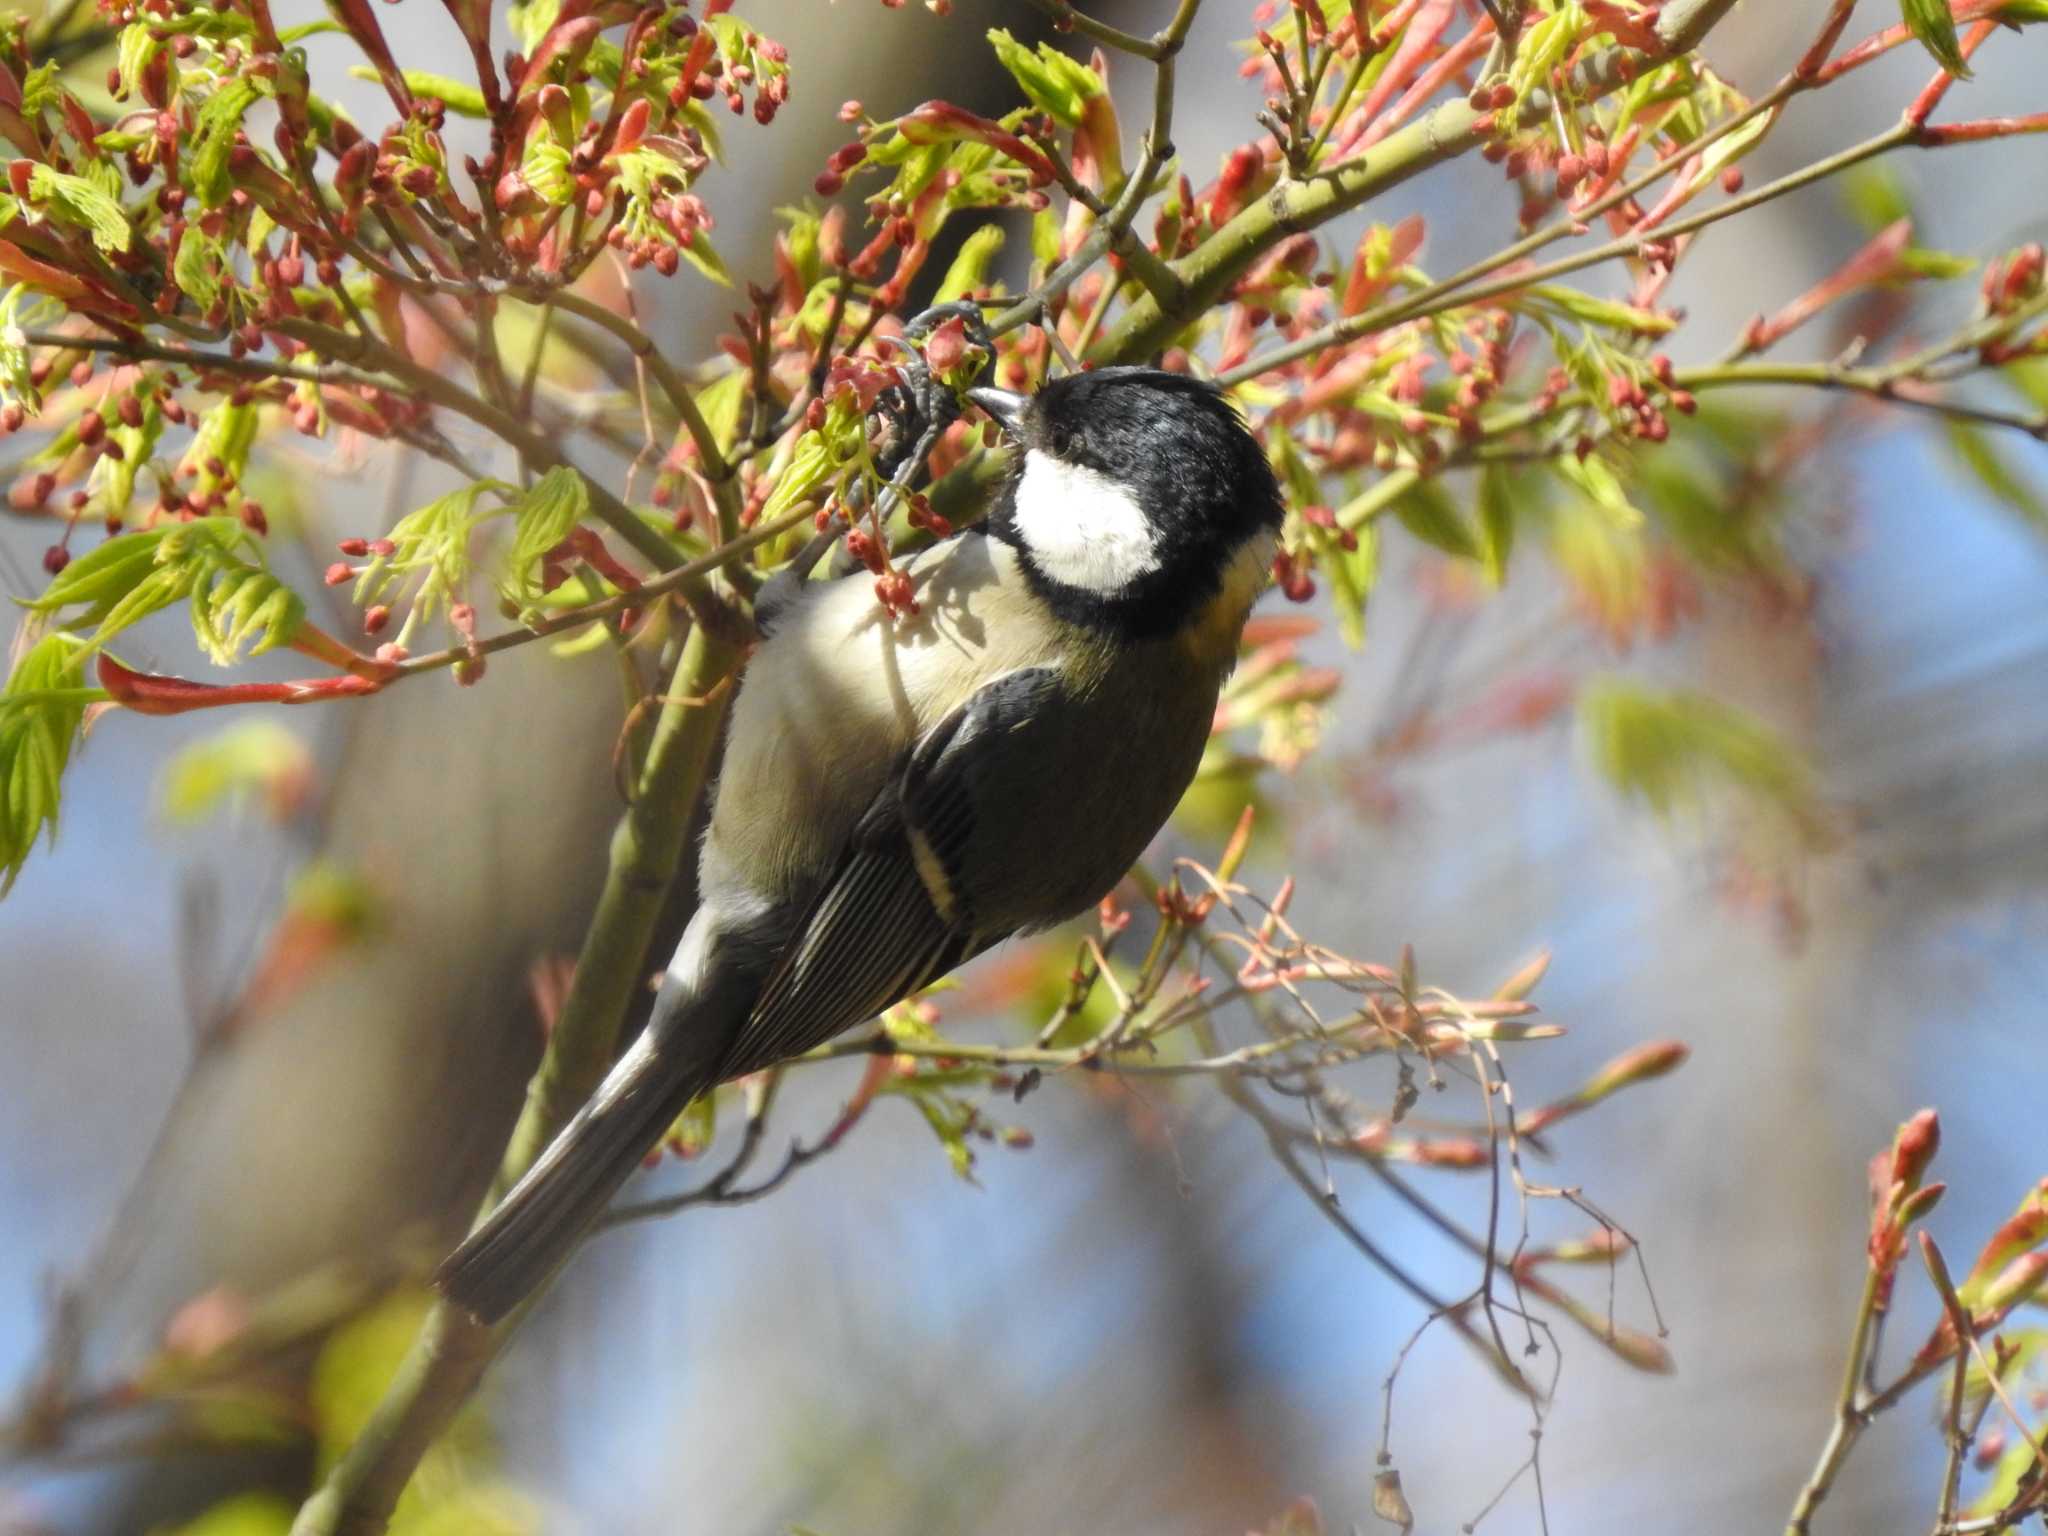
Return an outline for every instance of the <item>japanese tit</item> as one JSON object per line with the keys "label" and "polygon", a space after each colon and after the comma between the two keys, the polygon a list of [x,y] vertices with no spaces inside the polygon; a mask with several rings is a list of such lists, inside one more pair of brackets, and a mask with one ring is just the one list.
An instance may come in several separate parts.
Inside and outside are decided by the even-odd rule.
{"label": "japanese tit", "polygon": [[446,1296],[479,1319],[493,1322],[539,1287],[691,1101],[719,1084],[805,1052],[876,1014],[1003,939],[1081,914],[1111,890],[1164,823],[1194,776],[1249,610],[1266,581],[1284,508],[1261,447],[1217,389],[1189,377],[1142,368],[1106,368],[1053,380],[1029,397],[983,387],[968,394],[1012,439],[1012,465],[986,519],[907,562],[918,611],[891,617],[862,579],[814,583],[784,607],[750,661],[737,697],[699,869],[700,904],[669,966],[647,1025],[592,1098],[436,1276]]}

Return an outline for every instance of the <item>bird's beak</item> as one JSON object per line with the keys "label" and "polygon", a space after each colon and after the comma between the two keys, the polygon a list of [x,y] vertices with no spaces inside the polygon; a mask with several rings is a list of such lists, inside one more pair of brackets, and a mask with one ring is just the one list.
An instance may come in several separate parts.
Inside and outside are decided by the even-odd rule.
{"label": "bird's beak", "polygon": [[1029,405],[1028,396],[997,388],[984,386],[968,389],[965,396],[998,423],[1006,435],[1014,439],[1021,439],[1024,417]]}

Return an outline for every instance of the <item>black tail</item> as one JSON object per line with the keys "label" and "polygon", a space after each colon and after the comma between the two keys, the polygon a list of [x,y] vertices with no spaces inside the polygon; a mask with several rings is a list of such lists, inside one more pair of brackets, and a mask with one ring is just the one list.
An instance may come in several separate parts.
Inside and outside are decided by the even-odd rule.
{"label": "black tail", "polygon": [[617,1063],[587,1105],[569,1122],[515,1186],[438,1268],[434,1282],[450,1301],[485,1323],[494,1323],[541,1288],[688,1104],[716,1084],[725,1045],[737,1022],[725,987],[686,988],[667,981],[643,1033]]}

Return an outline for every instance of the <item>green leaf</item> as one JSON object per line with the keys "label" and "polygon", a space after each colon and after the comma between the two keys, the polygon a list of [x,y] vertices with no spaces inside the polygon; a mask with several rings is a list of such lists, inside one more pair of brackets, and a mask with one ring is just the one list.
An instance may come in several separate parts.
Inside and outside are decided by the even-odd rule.
{"label": "green leaf", "polygon": [[1594,455],[1582,460],[1574,456],[1555,461],[1554,466],[1557,476],[1584,494],[1587,499],[1610,517],[1618,527],[1638,528],[1644,521],[1643,514],[1632,503],[1613,467],[1602,457]]}
{"label": "green leaf", "polygon": [[1577,4],[1562,4],[1551,14],[1536,22],[1524,35],[1510,74],[1510,80],[1518,102],[1532,90],[1547,84],[1552,71],[1563,59],[1586,24],[1586,14]]}
{"label": "green leaf", "polygon": [[127,252],[131,235],[129,220],[118,201],[85,177],[58,172],[43,164],[34,165],[30,178],[30,200],[90,232],[96,246],[104,252]]}
{"label": "green leaf", "polygon": [[933,303],[946,303],[961,299],[974,290],[987,286],[989,266],[1004,244],[1005,234],[999,225],[987,224],[970,234],[951,263],[934,296]]}
{"label": "green leaf", "polygon": [[111,416],[107,436],[121,445],[122,457],[116,458],[103,456],[95,463],[88,481],[88,491],[98,499],[102,512],[119,513],[125,510],[132,499],[138,473],[150,460],[162,432],[163,416],[155,395],[153,391],[141,395],[141,415],[137,426],[131,427]]}
{"label": "green leaf", "polygon": [[561,9],[561,0],[526,0],[526,3],[515,3],[508,7],[508,27],[519,40],[522,50],[530,54],[556,23]]}
{"label": "green leaf", "polygon": [[221,284],[220,271],[225,251],[218,240],[205,234],[197,225],[190,225],[182,233],[172,271],[172,278],[177,287],[187,295],[201,311],[210,310],[218,297]]}
{"label": "green leaf", "polygon": [[2027,357],[2010,363],[1998,371],[1995,376],[2041,413],[2044,418],[2048,418],[2048,357]]}
{"label": "green leaf", "polygon": [[19,313],[25,299],[34,305],[36,299],[24,283],[15,283],[0,301],[0,400],[17,400],[33,415],[41,410],[42,396],[33,376],[33,362]]}
{"label": "green leaf", "polygon": [[274,1493],[249,1492],[231,1496],[215,1504],[197,1517],[166,1532],[161,1536],[287,1536],[294,1517],[294,1506]]}
{"label": "green leaf", "polygon": [[[168,44],[158,37],[155,27],[141,22],[134,22],[122,29],[117,50],[117,68],[123,93],[134,94],[140,91],[143,76],[153,57],[167,49]],[[180,72],[173,66],[167,73],[174,99],[180,82]]]}
{"label": "green leaf", "polygon": [[1961,50],[1949,0],[1900,0],[1902,18],[1909,29],[1933,58],[1952,75],[1959,79],[1970,78],[1971,72]]}
{"label": "green leaf", "polygon": [[1093,70],[1044,43],[1035,50],[1017,41],[1006,29],[991,29],[987,35],[1000,61],[1032,103],[1069,129],[1079,126],[1088,101],[1106,92],[1106,85]]}
{"label": "green leaf", "polygon": [[223,667],[233,665],[245,649],[254,656],[291,642],[304,620],[304,601],[276,576],[261,567],[236,563],[225,563],[217,571],[201,577],[192,587],[190,609],[196,643],[212,662]]}
{"label": "green leaf", "polygon": [[189,163],[189,182],[205,209],[221,207],[231,193],[230,156],[242,118],[262,93],[252,77],[239,74],[228,80],[200,107],[194,132]]}
{"label": "green leaf", "polygon": [[542,559],[568,536],[589,511],[588,489],[580,474],[569,468],[557,468],[549,471],[513,503],[509,510],[516,522],[507,578],[502,584],[507,595],[523,605],[532,605],[542,596],[537,572]]}
{"label": "green leaf", "polygon": [[879,1092],[883,1095],[900,1096],[911,1100],[943,1147],[954,1174],[973,1184],[974,1151],[968,1139],[971,1131],[979,1124],[979,1113],[972,1102],[949,1089],[945,1073],[926,1071],[907,1077],[888,1077]]}
{"label": "green leaf", "polygon": [[747,401],[750,381],[746,371],[734,369],[721,375],[699,389],[695,396],[696,403],[721,450],[729,450],[736,441],[743,409]]}
{"label": "green leaf", "polygon": [[664,1145],[672,1147],[684,1158],[696,1157],[711,1146],[716,1134],[717,1093],[704,1093],[690,1103],[677,1118],[664,1139]]}
{"label": "green leaf", "polygon": [[[485,99],[478,88],[453,78],[420,70],[407,69],[401,71],[407,87],[416,98],[435,98],[451,112],[463,117],[486,119],[490,115]],[[380,81],[382,77],[374,67],[366,65],[351,65],[348,72],[353,77],[372,82]]]}
{"label": "green leaf", "polygon": [[469,540],[479,525],[511,512],[513,503],[478,511],[475,504],[486,491],[516,499],[516,488],[501,481],[487,478],[447,494],[401,518],[386,535],[391,553],[373,555],[360,570],[352,598],[360,606],[390,600],[397,585],[411,578],[411,617],[430,620],[442,604],[461,601],[470,570]]}
{"label": "green leaf", "polygon": [[1392,507],[1395,515],[1412,535],[1435,548],[1454,557],[1475,560],[1481,557],[1479,545],[1456,506],[1437,484],[1424,480],[1401,497]]}
{"label": "green leaf", "polygon": [[1377,522],[1367,522],[1355,530],[1356,547],[1348,551],[1333,543],[1319,559],[1319,568],[1329,576],[1340,636],[1349,648],[1359,650],[1364,643],[1366,611],[1379,574],[1378,548],[1379,536]]}
{"label": "green leaf", "polygon": [[822,432],[811,431],[803,434],[797,442],[787,465],[777,477],[774,488],[762,510],[762,519],[772,521],[801,502],[831,477],[837,462],[830,442]]}
{"label": "green leaf", "polygon": [[1912,205],[1901,177],[1893,166],[1879,162],[1869,162],[1851,170],[1841,181],[1841,193],[1849,211],[1866,232],[1873,235],[1903,219],[1910,221],[1914,218]]}
{"label": "green leaf", "polygon": [[[245,649],[256,654],[289,642],[304,619],[303,602],[260,564],[260,545],[236,517],[218,516],[117,535],[65,568],[42,595],[25,603],[33,611],[60,616],[68,609],[83,609],[63,621],[69,629],[91,628],[88,646],[95,649],[143,618],[189,598],[196,640],[217,664],[230,665]],[[251,562],[243,551],[255,552],[259,559]]]}
{"label": "green leaf", "polygon": [[1663,816],[1696,806],[1705,791],[1719,784],[1779,809],[1812,838],[1818,838],[1826,824],[1819,790],[1808,762],[1785,741],[1748,713],[1698,693],[1654,690],[1615,680],[1594,683],[1580,693],[1579,714],[1599,770],[1624,794],[1641,800]]}
{"label": "green leaf", "polygon": [[1509,471],[1504,464],[1494,463],[1487,466],[1481,476],[1478,494],[1481,557],[1489,581],[1497,587],[1503,583],[1513,546],[1515,530],[1515,513]]}
{"label": "green leaf", "polygon": [[1949,444],[1960,463],[2000,506],[2018,514],[2037,531],[2048,535],[2048,499],[2040,488],[2014,470],[1983,430],[1967,422],[1949,421],[1946,428]]}
{"label": "green leaf", "polygon": [[159,543],[169,531],[169,526],[111,536],[81,556],[74,557],[39,596],[22,601],[25,607],[41,613],[55,613],[69,607],[86,606],[84,622],[103,623],[107,613],[143,579],[155,565]]}
{"label": "green leaf", "polygon": [[1899,264],[1904,273],[1915,278],[1938,281],[1952,280],[1974,272],[1979,264],[1976,260],[1929,248],[1909,247],[1898,255]]}
{"label": "green leaf", "polygon": [[1056,266],[1060,258],[1062,246],[1062,230],[1059,218],[1049,211],[1040,211],[1032,216],[1030,229],[1032,256],[1035,264],[1048,270]]}
{"label": "green leaf", "polygon": [[338,21],[331,18],[322,18],[279,29],[278,38],[287,48],[310,37],[327,34],[348,35],[348,29]]}
{"label": "green leaf", "polygon": [[2008,0],[1993,14],[1997,20],[2013,25],[2020,25],[2048,21],[2048,0]]}
{"label": "green leaf", "polygon": [[44,634],[23,653],[0,691],[0,897],[9,891],[40,835],[54,843],[62,776],[81,729],[86,708],[106,695],[84,684],[85,642],[60,631]]}
{"label": "green leaf", "polygon": [[331,1333],[313,1365],[307,1388],[308,1405],[322,1465],[329,1464],[351,1445],[369,1421],[406,1354],[428,1310],[428,1298],[420,1292],[400,1290]]}
{"label": "green leaf", "polygon": [[156,798],[159,813],[166,822],[188,826],[221,809],[261,796],[278,816],[295,806],[313,774],[312,753],[302,738],[273,720],[252,718],[185,746],[163,767],[158,780]]}
{"label": "green leaf", "polygon": [[825,275],[822,270],[818,250],[822,222],[821,215],[812,209],[795,206],[782,206],[775,209],[775,215],[785,223],[783,238],[791,264],[797,272],[799,281],[807,291],[815,287]]}
{"label": "green leaf", "polygon": [[1613,300],[1603,299],[1567,285],[1533,285],[1528,291],[1530,296],[1586,324],[1627,334],[1653,336],[1666,334],[1677,325],[1675,318]]}
{"label": "green leaf", "polygon": [[574,191],[574,182],[569,172],[571,153],[547,134],[537,132],[528,142],[521,164],[521,176],[528,186],[543,202],[556,206],[567,205]]}
{"label": "green leaf", "polygon": [[705,233],[699,228],[688,242],[679,246],[681,256],[702,275],[723,287],[731,288],[733,283],[730,273]]}

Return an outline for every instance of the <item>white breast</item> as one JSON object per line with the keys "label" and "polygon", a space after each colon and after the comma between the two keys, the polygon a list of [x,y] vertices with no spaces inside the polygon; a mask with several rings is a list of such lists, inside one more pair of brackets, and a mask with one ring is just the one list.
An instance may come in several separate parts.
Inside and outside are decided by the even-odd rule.
{"label": "white breast", "polygon": [[1014,525],[1039,568],[1057,582],[1095,593],[1112,594],[1159,567],[1154,530],[1142,510],[1123,486],[1100,472],[1032,450],[1027,452],[1016,494]]}
{"label": "white breast", "polygon": [[880,606],[865,575],[817,585],[795,604],[750,661],[737,698],[701,873],[706,895],[735,906],[769,898],[809,875],[808,863],[834,853],[875,797],[902,752],[985,683],[1014,668],[1058,662],[1058,637],[1031,596],[1014,552],[992,539],[968,535],[936,546],[908,566],[921,612],[894,620]]}

